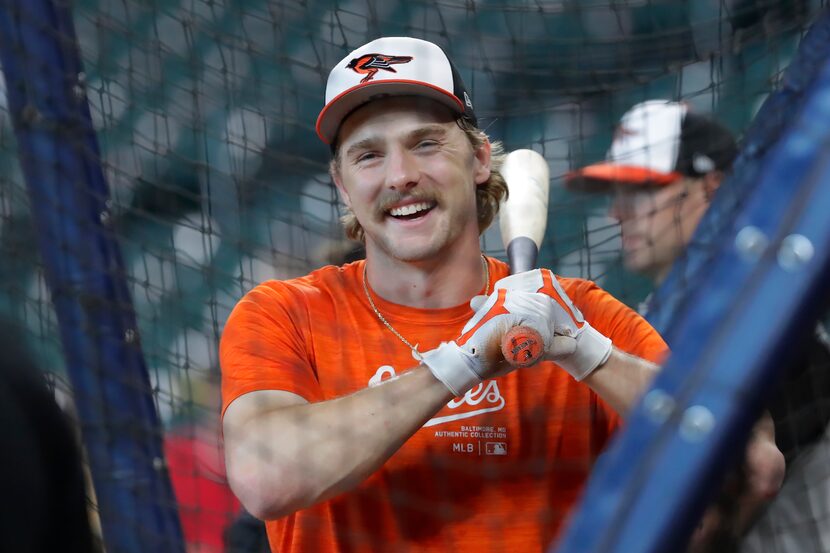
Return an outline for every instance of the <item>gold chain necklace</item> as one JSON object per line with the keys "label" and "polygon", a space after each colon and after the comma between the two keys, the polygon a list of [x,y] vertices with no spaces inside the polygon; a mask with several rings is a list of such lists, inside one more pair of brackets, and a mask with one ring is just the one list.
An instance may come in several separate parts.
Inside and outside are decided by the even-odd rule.
{"label": "gold chain necklace", "polygon": [[[376,306],[369,291],[367,280],[367,265],[364,261],[364,267],[362,277],[363,288],[367,299],[372,309],[381,323],[387,327],[395,336],[411,349],[415,358],[420,359],[420,354],[417,349],[418,345],[413,345],[407,340],[389,323]],[[485,295],[489,297],[490,289],[490,280],[489,265],[483,253],[481,256],[485,272],[485,279],[486,283],[485,290]]]}

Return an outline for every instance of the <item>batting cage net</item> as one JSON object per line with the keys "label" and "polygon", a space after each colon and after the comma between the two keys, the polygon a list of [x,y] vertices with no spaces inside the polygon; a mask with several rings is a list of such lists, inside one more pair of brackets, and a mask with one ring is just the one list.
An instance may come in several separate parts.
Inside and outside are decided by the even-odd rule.
{"label": "batting cage net", "polygon": [[[826,8],[826,2],[799,0],[516,2],[468,1],[214,1],[210,0],[2,2],[4,83],[0,109],[0,313],[23,338],[65,411],[75,414],[90,469],[87,497],[92,521],[108,551],[263,551],[263,525],[245,516],[227,483],[220,434],[220,336],[235,304],[260,282],[301,276],[324,265],[349,263],[363,256],[361,244],[346,239],[339,218],[345,213],[329,174],[330,151],[314,133],[329,70],[355,48],[379,36],[413,36],[440,44],[458,67],[476,105],[480,128],[509,151],[525,147],[543,155],[550,169],[549,215],[539,263],[563,276],[590,279],[633,308],[671,319],[662,305],[697,282],[675,275],[659,295],[652,295],[696,225],[682,219],[681,199],[700,196],[696,209],[712,201],[716,185],[702,195],[689,188],[672,195],[655,183],[580,187],[571,182],[577,170],[605,160],[613,141],[635,140],[619,119],[644,102],[664,99],[685,112],[711,116],[743,144],[757,111],[780,82],[804,35]],[[801,360],[766,401],[788,466],[787,499],[753,513],[750,521],[727,523],[729,550],[787,552],[830,551],[830,450],[825,431],[830,412],[830,375],[826,342],[817,337],[792,353]],[[544,546],[553,543],[595,457],[556,459],[551,448],[538,446],[538,464],[503,468],[500,456],[520,447],[484,418],[467,420],[442,446],[488,458],[480,470],[480,481],[550,470],[569,474],[568,500],[526,512],[521,498],[504,499],[491,528],[509,527],[530,516],[543,528]],[[410,506],[415,522],[432,525],[466,518],[444,501],[469,492],[447,481],[430,504]],[[725,520],[737,509],[739,494],[715,478],[707,485]],[[396,540],[414,525],[401,520],[386,543],[371,543],[356,529],[353,547],[396,551]],[[495,223],[481,237],[486,255],[505,259],[499,227]],[[628,121],[669,129],[673,123],[658,116]],[[496,538],[476,550],[504,551],[511,545]],[[654,171],[672,172],[676,158],[654,161]],[[696,175],[708,174],[707,160],[694,159]],[[458,534],[444,542],[448,551],[469,537]],[[774,115],[784,121],[799,108],[794,104]],[[493,439],[464,437],[464,433],[491,432]],[[393,494],[376,505],[408,501]],[[498,402],[498,390],[475,401]],[[410,355],[406,349],[395,354],[402,364]],[[401,348],[389,333],[386,348]],[[731,169],[714,158],[719,174]],[[36,83],[38,70],[53,80]],[[440,420],[426,430],[437,436]]]}

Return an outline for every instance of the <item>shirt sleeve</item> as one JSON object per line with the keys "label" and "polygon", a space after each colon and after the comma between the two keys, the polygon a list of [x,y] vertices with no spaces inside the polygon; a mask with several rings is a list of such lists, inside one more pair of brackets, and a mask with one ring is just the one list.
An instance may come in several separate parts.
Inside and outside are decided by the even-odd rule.
{"label": "shirt sleeve", "polygon": [[281,281],[270,281],[256,287],[243,297],[235,307],[227,321],[220,341],[220,361],[222,373],[222,415],[233,400],[249,392],[261,390],[280,390],[295,393],[310,402],[322,400],[321,391],[308,346],[308,315],[300,293]]}
{"label": "shirt sleeve", "polygon": [[641,316],[635,311],[592,282],[585,280],[573,279],[573,283],[568,292],[574,303],[581,311],[588,322],[601,333],[611,339],[615,347],[628,353],[655,363],[662,363],[670,352],[666,343],[655,329]]}
{"label": "shirt sleeve", "polygon": [[[663,362],[669,353],[669,348],[657,331],[641,316],[635,311],[592,282],[580,279],[559,279],[576,307],[580,309],[585,319],[597,330],[612,340],[615,347],[628,353],[658,364]],[[621,418],[600,397],[596,396],[598,411],[597,419],[601,426],[605,426],[609,437],[621,424]]]}

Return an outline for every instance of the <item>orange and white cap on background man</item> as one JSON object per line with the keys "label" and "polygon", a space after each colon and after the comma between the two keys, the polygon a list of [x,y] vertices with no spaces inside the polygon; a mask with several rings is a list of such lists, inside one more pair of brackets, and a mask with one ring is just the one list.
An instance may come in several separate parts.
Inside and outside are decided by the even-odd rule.
{"label": "orange and white cap on background man", "polygon": [[584,167],[567,175],[566,180],[569,187],[580,189],[602,189],[613,184],[651,186],[660,186],[668,184],[684,176],[699,177],[715,170],[728,171],[737,153],[737,145],[734,136],[727,128],[711,118],[693,112],[686,103],[666,100],[650,100],[636,105],[624,114],[615,130],[613,141],[604,161]]}

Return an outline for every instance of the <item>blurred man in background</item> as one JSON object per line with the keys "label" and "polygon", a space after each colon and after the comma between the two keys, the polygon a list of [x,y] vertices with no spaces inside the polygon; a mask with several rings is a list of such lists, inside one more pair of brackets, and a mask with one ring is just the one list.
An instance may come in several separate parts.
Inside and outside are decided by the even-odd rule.
{"label": "blurred man in background", "polygon": [[[571,188],[614,194],[609,214],[620,222],[623,262],[628,270],[648,276],[658,285],[666,278],[675,261],[684,254],[700,221],[739,151],[732,132],[713,119],[693,112],[685,103],[654,100],[635,105],[622,117],[605,161],[585,167],[567,176]],[[769,406],[772,420],[765,414],[756,426],[747,450],[746,477],[771,476],[784,471],[782,457],[771,450],[773,436],[789,467],[786,485],[744,542],[744,552],[824,552],[830,550],[830,509],[818,513],[809,508],[808,492],[827,508],[830,504],[830,473],[826,469],[829,457],[825,428],[830,415],[830,355],[825,334],[820,326],[813,338],[797,351],[786,373],[784,389]],[[741,505],[731,497],[725,497],[717,504],[722,516],[736,523],[719,534],[730,550],[766,501],[764,490],[772,492],[769,484],[744,485],[744,500]],[[646,316],[649,305],[648,299],[639,311]],[[753,458],[765,470],[753,471]]]}

